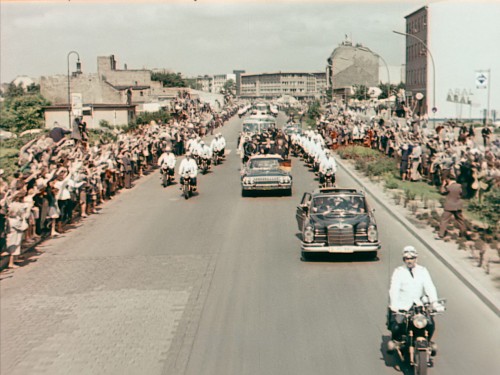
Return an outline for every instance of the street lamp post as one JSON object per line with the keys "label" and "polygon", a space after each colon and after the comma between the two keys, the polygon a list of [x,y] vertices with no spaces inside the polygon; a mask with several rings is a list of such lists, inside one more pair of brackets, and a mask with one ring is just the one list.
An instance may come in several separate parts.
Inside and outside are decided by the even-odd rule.
{"label": "street lamp post", "polygon": [[68,105],[69,107],[68,112],[69,128],[70,130],[72,126],[71,117],[72,108],[71,107],[70,86],[70,74],[69,61],[70,55],[75,54],[77,55],[77,63],[76,65],[77,73],[81,73],[81,67],[80,58],[78,52],[74,51],[70,51],[67,55],[67,91]]}
{"label": "street lamp post", "polygon": [[[427,45],[423,40],[414,35],[406,33],[395,31],[393,31],[394,33],[405,36],[414,38],[415,39],[422,43],[426,50],[429,54],[430,55],[433,67],[433,109],[432,107],[433,116],[434,118],[437,111],[437,109],[435,104],[436,92],[436,81],[435,77],[436,73],[435,64],[432,54]],[[433,119],[433,122],[435,122],[435,119]]]}
{"label": "street lamp post", "polygon": [[388,66],[384,58],[381,56],[375,53],[375,57],[376,56],[382,60],[386,68],[388,82],[387,83],[387,94],[388,112],[388,118],[390,118],[391,114],[390,101],[389,96],[390,98],[390,89],[391,85],[390,80],[390,75]]}

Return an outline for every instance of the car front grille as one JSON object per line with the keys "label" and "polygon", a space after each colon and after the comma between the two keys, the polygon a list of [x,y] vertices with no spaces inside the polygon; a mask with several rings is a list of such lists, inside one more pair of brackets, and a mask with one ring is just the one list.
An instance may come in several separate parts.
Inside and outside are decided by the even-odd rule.
{"label": "car front grille", "polygon": [[331,246],[354,245],[354,234],[352,225],[348,224],[336,224],[328,227],[328,244]]}
{"label": "car front grille", "polygon": [[253,178],[255,183],[267,183],[278,182],[278,178],[274,176],[262,176],[258,177],[255,177]]}

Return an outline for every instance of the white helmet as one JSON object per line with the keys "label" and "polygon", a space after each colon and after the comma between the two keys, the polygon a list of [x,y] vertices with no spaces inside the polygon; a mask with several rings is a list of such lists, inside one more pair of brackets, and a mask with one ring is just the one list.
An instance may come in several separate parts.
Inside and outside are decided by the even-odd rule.
{"label": "white helmet", "polygon": [[403,258],[417,257],[418,255],[418,253],[415,247],[413,246],[405,246],[403,250]]}

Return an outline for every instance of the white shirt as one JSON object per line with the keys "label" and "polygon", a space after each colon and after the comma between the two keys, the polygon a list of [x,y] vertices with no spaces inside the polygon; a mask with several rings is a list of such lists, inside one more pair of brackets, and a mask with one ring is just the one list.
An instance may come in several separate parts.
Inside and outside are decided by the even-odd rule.
{"label": "white shirt", "polygon": [[214,138],[211,142],[210,146],[213,151],[215,152],[219,151],[219,143],[217,138]]}
{"label": "white shirt", "polygon": [[197,166],[196,161],[192,158],[188,159],[186,158],[181,161],[179,168],[179,174],[183,177],[184,173],[188,172],[190,173],[190,177],[193,178],[197,176],[198,167]]}
{"label": "white shirt", "polygon": [[199,156],[203,157],[201,158],[211,159],[213,155],[212,150],[209,146],[205,145],[200,145],[199,152]]}
{"label": "white shirt", "polygon": [[412,270],[413,278],[408,267],[405,265],[399,267],[394,270],[391,280],[391,284],[389,292],[390,302],[389,306],[393,311],[404,310],[408,311],[415,302],[420,303],[423,296],[427,295],[431,303],[438,301],[437,292],[430,275],[426,268],[417,264]]}
{"label": "white shirt", "polygon": [[160,157],[158,160],[158,166],[162,167],[161,166],[165,163],[166,164],[168,168],[175,168],[176,160],[175,155],[171,152],[164,152]]}
{"label": "white shirt", "polygon": [[325,174],[328,169],[332,169],[332,173],[336,173],[337,168],[335,158],[332,156],[327,157],[329,158],[326,157],[322,159],[321,158],[319,169],[320,173],[321,173]]}

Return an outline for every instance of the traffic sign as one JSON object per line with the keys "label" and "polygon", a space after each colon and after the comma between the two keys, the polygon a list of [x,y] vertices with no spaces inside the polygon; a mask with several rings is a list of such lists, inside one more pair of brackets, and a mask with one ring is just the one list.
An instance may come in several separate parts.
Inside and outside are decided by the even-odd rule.
{"label": "traffic sign", "polygon": [[488,75],[483,72],[476,72],[476,88],[479,89],[484,89],[488,87]]}

